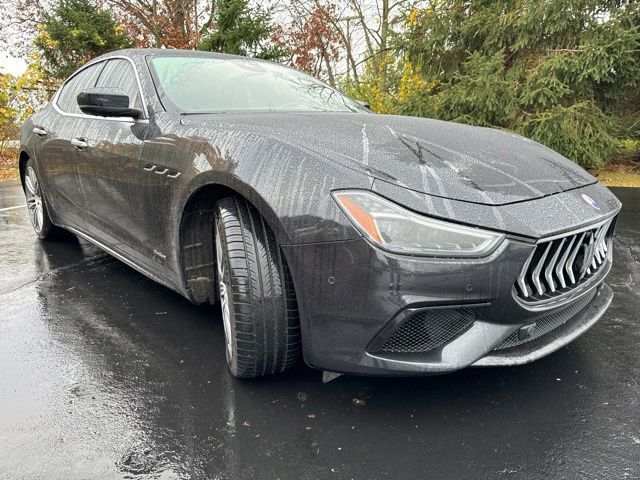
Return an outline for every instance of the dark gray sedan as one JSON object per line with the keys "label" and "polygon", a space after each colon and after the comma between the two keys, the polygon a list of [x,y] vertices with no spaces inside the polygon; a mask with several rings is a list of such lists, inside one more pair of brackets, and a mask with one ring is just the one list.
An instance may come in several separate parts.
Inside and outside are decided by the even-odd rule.
{"label": "dark gray sedan", "polygon": [[21,139],[20,172],[34,229],[40,238],[50,238],[60,227],[91,241],[139,271],[197,303],[219,303],[226,337],[226,358],[234,376],[253,377],[285,371],[303,357],[306,363],[327,372],[385,375],[444,373],[468,366],[515,365],[535,360],[572,341],[595,323],[611,303],[612,291],[603,282],[611,267],[613,230],[621,204],[608,190],[577,165],[544,146],[508,132],[427,119],[379,115],[324,84],[297,71],[268,62],[218,54],[164,50],[123,50],[100,57],[83,66],[64,83],[49,104],[24,124]]}

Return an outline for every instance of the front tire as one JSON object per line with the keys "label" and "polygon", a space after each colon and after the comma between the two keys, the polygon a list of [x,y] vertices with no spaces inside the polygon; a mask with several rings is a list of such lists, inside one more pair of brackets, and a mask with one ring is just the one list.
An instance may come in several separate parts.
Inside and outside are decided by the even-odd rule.
{"label": "front tire", "polygon": [[225,332],[225,346],[227,363],[233,375],[239,378],[253,378],[283,372],[296,364],[300,355],[300,331],[298,310],[291,276],[285,260],[272,232],[255,208],[240,197],[225,197],[216,203],[216,254],[218,290]]}
{"label": "front tire", "polygon": [[52,237],[57,232],[57,228],[51,221],[43,194],[41,184],[37,176],[32,160],[28,160],[25,166],[25,171],[23,183],[23,187],[27,204],[28,213],[34,230],[40,239],[47,239]]}

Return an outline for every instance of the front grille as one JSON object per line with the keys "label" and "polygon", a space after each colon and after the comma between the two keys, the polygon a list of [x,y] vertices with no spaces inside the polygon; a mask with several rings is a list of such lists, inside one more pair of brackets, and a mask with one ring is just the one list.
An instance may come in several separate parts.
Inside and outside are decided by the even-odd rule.
{"label": "front grille", "polygon": [[568,306],[554,313],[541,318],[535,322],[535,326],[529,337],[523,339],[519,338],[519,332],[515,331],[493,350],[501,350],[517,346],[529,342],[549,333],[563,325],[587,307],[596,295],[596,291],[594,291],[584,296]]}
{"label": "front grille", "polygon": [[521,270],[514,287],[517,296],[526,301],[538,301],[548,299],[562,294],[574,288],[595,274],[605,263],[611,248],[611,239],[613,227],[613,218],[598,224],[587,230],[559,237],[538,243]]}
{"label": "front grille", "polygon": [[444,309],[422,310],[412,314],[403,321],[393,334],[377,351],[392,353],[423,353],[439,347],[454,339],[468,329],[476,319],[475,310],[464,308],[457,309]]}

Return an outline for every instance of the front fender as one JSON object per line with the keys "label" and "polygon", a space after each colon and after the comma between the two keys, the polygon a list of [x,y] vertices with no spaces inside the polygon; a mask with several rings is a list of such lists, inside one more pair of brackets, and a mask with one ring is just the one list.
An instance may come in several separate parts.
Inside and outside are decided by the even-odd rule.
{"label": "front fender", "polygon": [[361,237],[359,233],[340,209],[331,196],[331,190],[350,188],[371,189],[372,178],[324,158],[320,155],[255,133],[223,128],[197,128],[192,126],[181,133],[179,142],[184,142],[185,148],[177,148],[176,155],[187,155],[182,164],[183,177],[177,200],[174,205],[173,218],[180,218],[190,198],[200,189],[207,185],[218,185],[229,189],[243,196],[253,204],[268,222],[281,245],[312,243],[347,240]]}
{"label": "front fender", "polygon": [[280,244],[288,244],[292,242],[289,233],[272,207],[253,187],[227,172],[221,172],[212,170],[198,174],[189,181],[180,192],[174,204],[174,214],[172,218],[178,219],[178,222],[176,234],[179,234],[179,225],[181,224],[184,213],[190,200],[203,189],[209,187],[213,187],[212,191],[221,192],[233,192],[247,199],[260,213],[265,219],[273,231],[277,239]]}

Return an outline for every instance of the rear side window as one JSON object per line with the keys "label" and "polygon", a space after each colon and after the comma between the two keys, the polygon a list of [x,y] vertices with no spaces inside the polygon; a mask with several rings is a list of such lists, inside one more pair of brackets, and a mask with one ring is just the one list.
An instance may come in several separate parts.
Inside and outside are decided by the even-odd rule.
{"label": "rear side window", "polygon": [[79,108],[77,102],[77,95],[82,91],[94,87],[104,65],[104,61],[90,66],[89,66],[72,77],[64,84],[57,100],[57,106],[63,111],[69,113],[82,113]]}
{"label": "rear side window", "polygon": [[142,109],[142,103],[138,86],[134,70],[130,62],[124,59],[112,59],[108,61],[97,82],[97,87],[104,87],[119,88],[125,91],[129,97],[130,101],[130,107]]}

